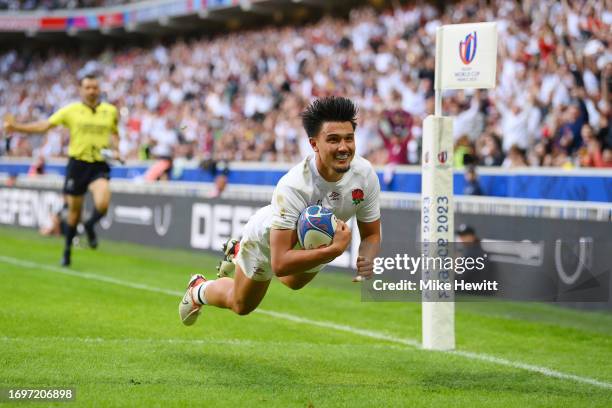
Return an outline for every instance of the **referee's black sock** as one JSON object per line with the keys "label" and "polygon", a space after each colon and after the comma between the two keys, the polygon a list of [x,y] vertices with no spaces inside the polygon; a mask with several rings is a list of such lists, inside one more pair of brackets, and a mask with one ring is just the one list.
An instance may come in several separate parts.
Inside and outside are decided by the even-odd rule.
{"label": "referee's black sock", "polygon": [[67,233],[68,225],[66,221],[62,219],[60,219],[59,226],[61,235],[64,235],[64,237]]}
{"label": "referee's black sock", "polygon": [[69,267],[71,263],[71,248],[73,239],[76,234],[77,230],[76,226],[73,226],[66,224],[66,237],[65,246],[61,262],[61,265],[65,267]]}
{"label": "referee's black sock", "polygon": [[68,224],[66,225],[65,246],[65,250],[70,251],[72,244],[73,239],[75,236],[77,231],[77,227]]}
{"label": "referee's black sock", "polygon": [[89,228],[93,227],[100,219],[104,217],[105,213],[102,213],[98,211],[98,210],[94,208],[94,210],[90,218],[86,221],[85,225],[88,229]]}

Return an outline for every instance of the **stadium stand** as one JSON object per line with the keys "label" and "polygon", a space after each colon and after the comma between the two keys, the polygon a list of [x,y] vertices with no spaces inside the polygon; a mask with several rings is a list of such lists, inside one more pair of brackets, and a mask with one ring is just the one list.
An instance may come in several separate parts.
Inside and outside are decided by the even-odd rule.
{"label": "stadium stand", "polygon": [[0,10],[52,10],[73,9],[82,8],[103,7],[107,7],[119,4],[129,3],[129,0],[25,0],[0,0]]}
{"label": "stadium stand", "polygon": [[[376,164],[419,164],[422,120],[433,111],[433,44],[436,27],[441,24],[497,20],[500,28],[500,63],[497,90],[489,92],[450,92],[445,96],[444,113],[455,116],[456,167],[471,164],[509,167],[612,167],[612,135],[609,124],[612,71],[611,11],[601,2],[529,2],[497,1],[483,8],[478,1],[468,0],[449,5],[441,13],[430,4],[402,6],[378,12],[371,8],[354,9],[347,20],[326,17],[313,24],[297,27],[272,27],[197,40],[177,40],[169,46],[161,43],[149,48],[132,47],[107,50],[90,58],[63,51],[52,51],[47,55],[14,50],[0,56],[0,115],[13,112],[21,121],[45,117],[77,95],[75,77],[86,72],[100,73],[107,99],[122,108],[122,152],[129,158],[172,157],[242,161],[295,162],[309,150],[301,129],[298,113],[311,98],[328,94],[342,94],[357,100],[362,111],[357,135],[359,152]],[[31,143],[18,135],[12,136],[6,155],[15,156],[41,155],[48,157],[63,156],[65,134],[58,131],[50,134],[44,143]],[[275,38],[276,47],[270,47],[269,38]]]}

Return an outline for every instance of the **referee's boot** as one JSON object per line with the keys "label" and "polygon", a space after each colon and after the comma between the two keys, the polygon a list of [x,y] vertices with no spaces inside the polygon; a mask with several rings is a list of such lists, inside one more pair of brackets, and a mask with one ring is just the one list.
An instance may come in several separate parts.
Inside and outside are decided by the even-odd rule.
{"label": "referee's boot", "polygon": [[223,246],[223,260],[219,262],[216,268],[218,272],[217,275],[218,278],[227,277],[233,277],[235,270],[235,265],[234,260],[240,248],[240,243],[237,239],[230,238]]}
{"label": "referee's boot", "polygon": [[84,227],[86,234],[88,242],[89,247],[95,250],[98,246],[97,236],[94,228],[94,224],[93,224],[86,222],[85,224],[84,222]]}

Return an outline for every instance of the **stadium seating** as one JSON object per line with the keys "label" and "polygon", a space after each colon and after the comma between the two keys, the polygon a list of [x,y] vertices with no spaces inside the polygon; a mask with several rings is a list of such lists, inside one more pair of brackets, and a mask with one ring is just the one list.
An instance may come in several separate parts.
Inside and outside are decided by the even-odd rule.
{"label": "stadium seating", "polygon": [[24,1],[12,0],[0,0],[0,10],[55,10],[80,8],[99,7],[106,7],[119,4],[128,3],[130,0],[28,0]]}
{"label": "stadium seating", "polygon": [[[149,48],[119,48],[89,57],[62,51],[50,51],[47,56],[16,50],[0,55],[0,115],[11,112],[23,120],[41,119],[77,96],[75,76],[91,71],[100,73],[107,99],[122,108],[122,152],[129,158],[138,158],[143,147],[170,144],[175,157],[210,157],[238,161],[295,162],[309,151],[299,120],[300,109],[313,97],[329,94],[343,94],[356,100],[362,109],[357,135],[358,152],[377,164],[419,164],[422,119],[432,111],[433,40],[436,26],[441,23],[498,20],[500,32],[500,53],[499,84],[495,92],[452,92],[445,98],[444,113],[455,116],[456,167],[472,164],[510,168],[550,166],[567,168],[612,166],[612,132],[607,120],[610,114],[609,83],[612,76],[611,43],[607,40],[612,14],[599,3],[575,2],[571,5],[550,1],[518,5],[511,1],[499,1],[487,8],[478,8],[478,1],[466,0],[446,8],[442,13],[429,4],[379,11],[368,8],[352,10],[348,21],[328,18],[307,26],[272,28],[229,34],[210,39],[184,41],[179,38],[171,45],[159,44]],[[44,142],[13,136],[7,155],[64,155],[62,132],[56,130]],[[268,38],[275,38],[276,47],[270,47]]]}

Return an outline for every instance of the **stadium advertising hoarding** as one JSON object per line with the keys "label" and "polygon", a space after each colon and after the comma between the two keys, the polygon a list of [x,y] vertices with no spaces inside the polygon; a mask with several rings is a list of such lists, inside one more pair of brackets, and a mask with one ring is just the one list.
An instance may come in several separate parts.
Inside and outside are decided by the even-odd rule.
{"label": "stadium advertising hoarding", "polygon": [[0,31],[11,32],[20,32],[33,30],[37,30],[39,27],[39,18],[33,17],[24,17],[4,16],[0,16]]}
{"label": "stadium advertising hoarding", "polygon": [[[609,238],[609,222],[475,214],[456,214],[456,224],[469,223],[480,239],[480,246],[487,255],[487,270],[483,280],[497,282],[497,291],[479,291],[485,298],[498,297],[518,300],[584,302],[583,306],[590,308],[612,308],[609,298],[610,293],[609,270],[612,263],[612,243]],[[197,251],[218,252],[229,236],[238,237],[251,214],[267,203],[263,201],[233,200],[213,200],[190,196],[156,195],[115,192],[109,214],[101,222],[100,234],[102,238],[167,248],[186,248]],[[31,228],[48,227],[52,214],[62,209],[63,199],[60,190],[29,188],[0,188],[0,224]],[[384,208],[382,212],[383,228],[383,247],[380,259],[394,259],[420,255],[420,212],[415,209],[398,209]],[[375,301],[420,301],[410,291],[376,290],[373,286],[376,279],[387,283],[420,278],[393,261],[394,266],[380,274],[368,286],[364,285],[363,299]],[[335,261],[333,266],[348,268],[354,264],[358,246],[358,233],[353,223],[353,240],[349,251]],[[455,300],[482,300],[482,297],[459,297]],[[476,279],[474,274],[466,275],[471,281],[483,278],[482,273]],[[408,249],[406,242],[412,243]]]}

